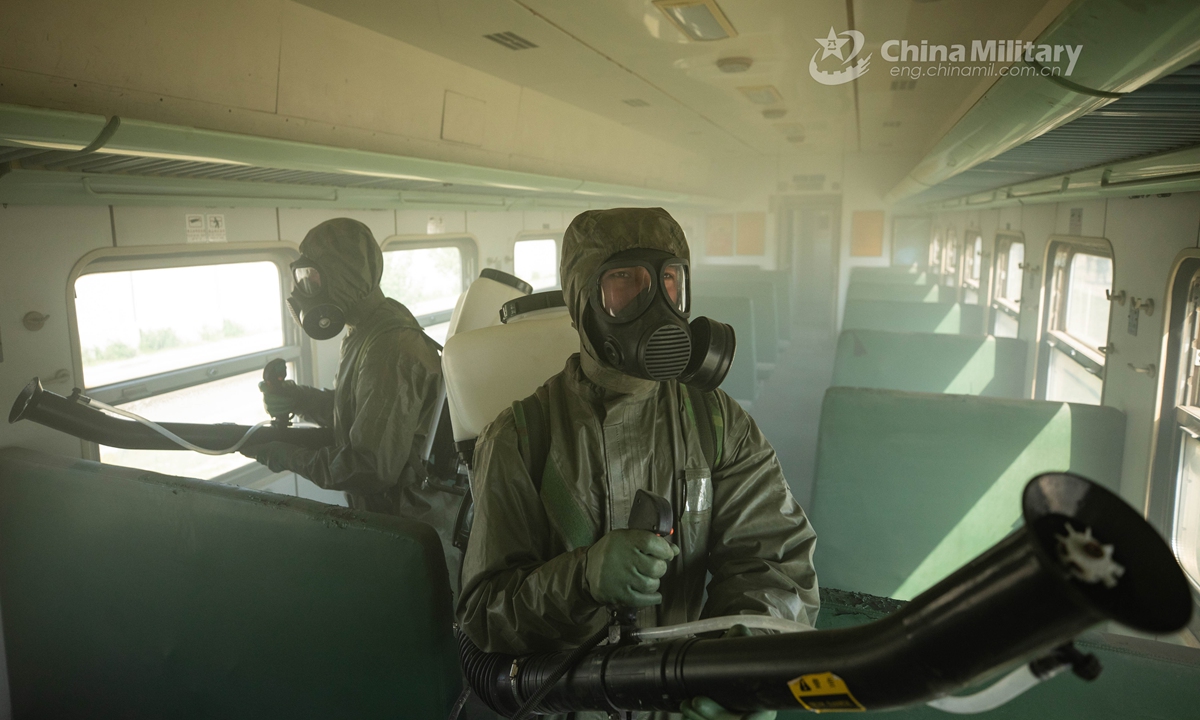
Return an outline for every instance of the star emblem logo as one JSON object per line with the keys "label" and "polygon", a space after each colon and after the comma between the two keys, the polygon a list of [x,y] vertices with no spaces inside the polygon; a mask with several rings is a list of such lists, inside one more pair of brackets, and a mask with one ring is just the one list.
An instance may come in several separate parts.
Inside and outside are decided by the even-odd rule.
{"label": "star emblem logo", "polygon": [[824,49],[820,60],[823,60],[831,55],[835,56],[840,60],[846,61],[841,48],[850,41],[846,38],[842,38],[837,35],[831,26],[827,37],[823,38],[815,38],[816,42]]}

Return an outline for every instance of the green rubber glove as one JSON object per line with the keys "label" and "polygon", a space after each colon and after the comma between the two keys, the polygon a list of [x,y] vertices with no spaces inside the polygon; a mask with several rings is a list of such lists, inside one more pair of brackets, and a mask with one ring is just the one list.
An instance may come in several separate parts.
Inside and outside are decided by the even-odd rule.
{"label": "green rubber glove", "polygon": [[[776,711],[772,710],[758,711],[742,714],[729,711],[708,697],[698,696],[682,703],[680,710],[687,720],[776,720]],[[730,627],[721,637],[747,637],[755,634],[743,624]]]}
{"label": "green rubber glove", "polygon": [[273,441],[241,449],[241,454],[254,459],[260,463],[267,466],[272,472],[282,472],[292,470],[289,461],[295,451],[300,447],[296,445],[280,441]]}
{"label": "green rubber glove", "polygon": [[266,382],[260,382],[258,386],[263,395],[264,406],[267,413],[273,417],[287,413],[294,414],[299,414],[299,408],[302,392],[301,386],[290,380],[285,380],[280,388],[270,388]]}
{"label": "green rubber glove", "polygon": [[652,606],[662,602],[661,594],[657,593],[660,578],[667,572],[668,564],[679,552],[679,548],[649,531],[632,529],[612,530],[589,548],[586,555],[585,581],[592,596],[600,603],[632,607]]}

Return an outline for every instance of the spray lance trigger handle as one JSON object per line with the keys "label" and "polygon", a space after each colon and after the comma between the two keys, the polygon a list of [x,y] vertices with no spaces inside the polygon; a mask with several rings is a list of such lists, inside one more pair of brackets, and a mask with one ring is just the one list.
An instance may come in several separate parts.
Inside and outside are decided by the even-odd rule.
{"label": "spray lance trigger handle", "polygon": [[[669,540],[674,533],[673,520],[673,510],[669,501],[663,497],[640,488],[636,493],[627,524],[628,528],[648,531]],[[612,615],[609,640],[610,644],[624,644],[634,641],[634,632],[637,628],[636,609],[622,606],[611,607]]]}
{"label": "spray lance trigger handle", "polygon": [[628,522],[628,528],[646,530],[665,538],[670,538],[673,534],[673,511],[670,503],[667,499],[643,489],[639,489],[635,496]]}
{"label": "spray lance trigger handle", "polygon": [[[281,358],[275,358],[267,363],[264,369],[262,378],[267,388],[277,392],[282,392],[287,373],[287,362]],[[291,412],[273,415],[272,425],[279,428],[291,426]]]}

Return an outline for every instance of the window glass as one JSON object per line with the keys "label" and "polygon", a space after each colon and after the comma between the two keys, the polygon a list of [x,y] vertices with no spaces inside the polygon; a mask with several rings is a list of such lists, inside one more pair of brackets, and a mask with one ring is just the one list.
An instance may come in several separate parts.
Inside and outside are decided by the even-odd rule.
{"label": "window glass", "polygon": [[267,350],[284,345],[279,270],[271,261],[252,262],[97,273],[80,276],[75,283],[75,305],[85,387],[91,388]]}
{"label": "window glass", "polygon": [[940,270],[942,259],[942,249],[940,236],[935,235],[932,240],[929,247],[929,251],[928,266],[935,272]]}
{"label": "window glass", "polygon": [[463,292],[463,260],[461,250],[453,245],[444,247],[392,250],[384,253],[385,264],[381,287],[385,295],[401,302],[425,325],[447,322],[448,318],[433,317],[452,311],[459,295]]}
{"label": "window glass", "polygon": [[1200,441],[1192,437],[1190,433],[1180,431],[1182,439],[1182,449],[1177,489],[1173,542],[1174,549],[1181,565],[1190,576],[1194,584],[1200,587]]}
{"label": "window glass", "polygon": [[1075,253],[1070,262],[1068,273],[1066,305],[1062,329],[1092,349],[1107,345],[1110,303],[1106,298],[1106,291],[1112,287],[1112,262],[1110,258],[1082,253]]}
{"label": "window glass", "polygon": [[[266,414],[258,384],[262,379],[262,370],[250,372],[121,404],[116,406],[157,422],[222,423],[235,423],[249,426],[270,419]],[[216,456],[183,451],[153,450],[132,450],[100,445],[100,462],[132,467],[162,473],[205,479],[210,479],[255,461],[237,453]],[[295,367],[290,365],[287,376],[295,378]]]}
{"label": "window glass", "polygon": [[514,245],[514,274],[531,285],[535,291],[557,287],[559,283],[558,274],[557,241],[552,239],[530,239],[518,240]]}
{"label": "window glass", "polygon": [[1096,405],[1100,404],[1103,384],[1101,378],[1091,373],[1083,366],[1058,349],[1051,349],[1049,357],[1049,366],[1047,378],[1046,400]]}
{"label": "window glass", "polygon": [[1018,319],[1013,317],[1002,311],[996,311],[994,315],[994,322],[993,335],[997,337],[1018,338]]}
{"label": "window glass", "polygon": [[982,262],[982,237],[977,235],[974,242],[973,251],[971,258],[971,271],[970,276],[977,286],[979,284]]}
{"label": "window glass", "polygon": [[1007,256],[1003,297],[1014,304],[1020,304],[1023,276],[1023,271],[1020,266],[1024,263],[1024,242],[1014,242],[1009,245]]}

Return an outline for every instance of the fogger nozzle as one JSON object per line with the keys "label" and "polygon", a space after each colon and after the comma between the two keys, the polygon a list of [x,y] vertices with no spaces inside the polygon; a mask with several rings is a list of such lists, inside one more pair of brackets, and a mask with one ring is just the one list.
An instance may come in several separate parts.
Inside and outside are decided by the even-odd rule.
{"label": "fogger nozzle", "polygon": [[[1064,643],[1106,618],[1148,633],[1168,633],[1182,628],[1190,620],[1192,602],[1185,578],[1170,549],[1149,524],[1120,498],[1089,480],[1067,473],[1048,473],[1030,480],[1023,493],[1023,526],[888,617],[858,627],[767,636],[704,640],[693,638],[595,649],[554,685],[537,709],[541,712],[644,710],[677,711],[682,701],[702,694],[737,712],[771,709],[877,710],[928,701],[960,689],[989,672],[1021,659],[1030,659]],[[465,636],[460,638],[465,673],[475,692],[502,715],[512,714],[567,654],[551,653],[519,659],[513,678],[514,656],[481,652]]]}
{"label": "fogger nozzle", "polygon": [[[29,420],[83,439],[112,447],[133,449],[182,450],[178,444],[140,423],[115,417],[88,405],[85,399],[78,395],[67,398],[44,389],[36,376],[19,394],[10,410],[9,421]],[[231,424],[160,423],[161,427],[200,447],[216,450],[234,445],[250,430],[250,426]],[[259,427],[244,444],[248,446],[276,440],[315,448],[334,444],[332,430],[327,428]]]}

